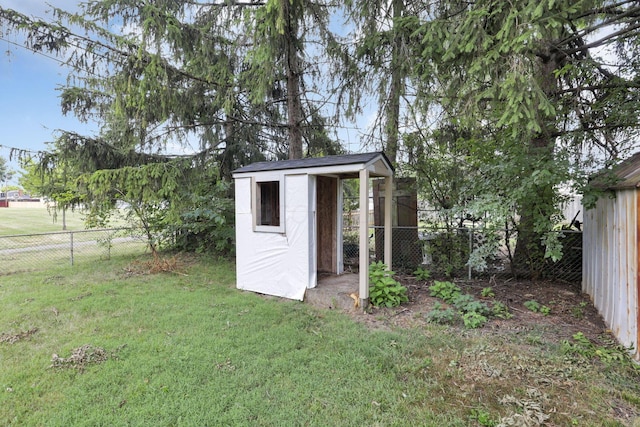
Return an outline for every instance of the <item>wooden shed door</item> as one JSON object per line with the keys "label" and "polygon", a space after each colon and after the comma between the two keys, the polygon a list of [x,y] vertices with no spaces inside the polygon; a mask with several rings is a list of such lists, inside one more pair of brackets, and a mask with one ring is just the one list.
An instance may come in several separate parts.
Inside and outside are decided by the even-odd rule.
{"label": "wooden shed door", "polygon": [[324,272],[337,274],[337,232],[336,228],[337,224],[337,178],[317,176],[316,185],[316,192],[317,198],[316,202],[317,222],[317,267],[319,272]]}

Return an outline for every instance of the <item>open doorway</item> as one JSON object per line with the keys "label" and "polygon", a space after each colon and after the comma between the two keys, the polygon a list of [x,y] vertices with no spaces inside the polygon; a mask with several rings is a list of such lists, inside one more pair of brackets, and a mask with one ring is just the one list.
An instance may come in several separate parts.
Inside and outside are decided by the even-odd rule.
{"label": "open doorway", "polygon": [[322,273],[337,274],[338,272],[338,220],[338,178],[325,176],[316,176],[316,206],[317,228],[317,272]]}

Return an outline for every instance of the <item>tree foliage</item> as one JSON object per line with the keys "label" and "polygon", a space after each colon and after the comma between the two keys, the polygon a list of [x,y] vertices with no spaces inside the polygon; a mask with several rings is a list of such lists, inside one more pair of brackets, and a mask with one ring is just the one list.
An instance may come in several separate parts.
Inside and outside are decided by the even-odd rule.
{"label": "tree foliage", "polygon": [[63,112],[101,123],[100,133],[95,138],[62,131],[51,154],[43,156],[42,163],[64,158],[78,174],[78,185],[96,214],[124,199],[140,217],[158,225],[189,223],[203,234],[202,221],[228,225],[223,183],[236,166],[258,160],[340,153],[340,145],[328,137],[328,128],[343,119],[377,110],[366,140],[385,150],[403,173],[415,175],[430,203],[444,210],[448,225],[469,217],[518,229],[515,259],[519,271],[537,276],[545,256],[555,259],[561,254],[549,231],[559,219],[563,184],[587,192],[589,173],[623,158],[637,148],[639,107],[640,6],[632,0],[545,0],[540,2],[492,0],[434,0],[350,1],[343,3],[277,0],[228,2],[89,0],[76,15],[54,8],[55,20],[46,22],[0,7],[0,21],[8,31],[24,32],[28,49],[61,55],[72,71],[60,98]]}
{"label": "tree foliage", "polygon": [[[218,183],[229,179],[233,168],[258,160],[303,157],[303,146],[312,154],[335,154],[341,148],[326,137],[326,123],[317,104],[303,93],[305,76],[313,70],[305,60],[305,44],[323,40],[326,31],[328,7],[317,3],[270,0],[263,3],[210,3],[166,1],[142,2],[120,1],[90,1],[82,5],[79,14],[53,8],[55,21],[47,22],[27,17],[9,9],[0,8],[0,21],[15,32],[23,32],[29,49],[60,55],[71,70],[68,86],[62,88],[61,103],[63,113],[73,113],[82,120],[95,120],[101,125],[99,135],[92,137],[62,130],[50,152],[40,155],[41,168],[73,164],[77,173],[77,187],[83,194],[83,203],[90,211],[91,224],[104,224],[110,210],[122,201],[145,230],[150,242],[162,226],[195,223],[189,213],[200,205],[203,197],[228,198]],[[213,223],[229,228],[228,202],[211,204],[218,207],[221,220]]]}
{"label": "tree foliage", "polygon": [[5,158],[1,156],[0,157],[0,182],[4,183],[6,177],[8,173],[8,166]]}
{"label": "tree foliage", "polygon": [[66,231],[66,212],[70,209],[79,208],[82,204],[84,197],[83,192],[78,189],[76,180],[78,175],[77,168],[68,162],[64,161],[59,161],[54,165],[45,162],[37,163],[28,158],[22,161],[22,166],[24,172],[19,179],[19,183],[22,187],[33,195],[44,197],[53,203],[47,205],[50,213],[53,215],[54,221],[58,219],[58,212],[62,213],[62,229]]}
{"label": "tree foliage", "polygon": [[[594,169],[615,161],[637,147],[639,105],[637,62],[640,9],[636,2],[590,1],[572,1],[514,2],[481,0],[474,2],[440,1],[432,5],[430,20],[421,23],[413,34],[421,41],[413,51],[424,59],[417,80],[421,86],[420,96],[429,110],[437,112],[440,118],[427,137],[427,145],[437,140],[443,129],[455,127],[467,136],[450,140],[459,150],[461,143],[474,172],[471,186],[477,212],[490,211],[494,219],[499,219],[497,206],[509,207],[506,218],[513,222],[519,232],[516,261],[533,275],[539,274],[544,255],[555,258],[561,254],[548,233],[558,218],[562,196],[559,191],[561,184],[572,183],[579,188],[586,185],[588,176]],[[417,170],[429,160],[416,151]],[[448,156],[452,163],[457,156]]]}

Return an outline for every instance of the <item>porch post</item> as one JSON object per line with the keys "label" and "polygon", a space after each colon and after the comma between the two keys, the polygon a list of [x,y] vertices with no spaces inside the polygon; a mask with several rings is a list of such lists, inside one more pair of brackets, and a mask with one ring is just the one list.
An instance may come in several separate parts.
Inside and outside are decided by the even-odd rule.
{"label": "porch post", "polygon": [[385,179],[385,192],[384,215],[385,220],[384,225],[384,262],[389,269],[392,270],[392,216],[393,218],[392,209],[393,183],[393,176],[387,176]]}
{"label": "porch post", "polygon": [[369,295],[369,242],[368,231],[369,209],[369,172],[366,168],[359,171],[359,208],[360,212],[359,225],[359,292],[360,304],[363,310],[367,307]]}

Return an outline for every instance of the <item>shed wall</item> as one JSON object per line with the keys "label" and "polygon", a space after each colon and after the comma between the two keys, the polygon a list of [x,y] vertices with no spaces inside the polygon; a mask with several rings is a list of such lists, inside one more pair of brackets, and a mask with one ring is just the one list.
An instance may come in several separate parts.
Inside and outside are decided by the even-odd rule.
{"label": "shed wall", "polygon": [[308,175],[283,175],[284,183],[284,222],[285,233],[257,232],[253,230],[251,191],[251,177],[235,179],[236,213],[236,260],[237,288],[246,290],[293,299],[302,300],[307,287],[315,277],[310,277],[310,251],[309,240],[311,236],[309,232],[311,215],[310,202],[310,180]]}
{"label": "shed wall", "polygon": [[584,211],[583,283],[582,290],[591,296],[595,306],[601,314],[605,322],[622,345],[635,347],[635,359],[640,359],[638,349],[638,196],[638,192],[634,190],[621,190],[616,193],[616,198],[600,197],[595,208]]}

